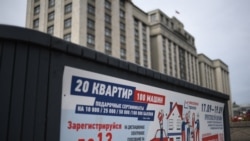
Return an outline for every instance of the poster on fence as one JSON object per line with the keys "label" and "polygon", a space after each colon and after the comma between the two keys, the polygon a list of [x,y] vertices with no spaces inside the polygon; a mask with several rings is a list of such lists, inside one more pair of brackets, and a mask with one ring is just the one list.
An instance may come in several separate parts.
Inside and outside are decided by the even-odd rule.
{"label": "poster on fence", "polygon": [[63,75],[62,92],[60,141],[212,141],[224,141],[224,133],[223,116],[224,104],[219,102],[192,96],[185,94],[139,83],[101,74],[79,69],[65,66]]}

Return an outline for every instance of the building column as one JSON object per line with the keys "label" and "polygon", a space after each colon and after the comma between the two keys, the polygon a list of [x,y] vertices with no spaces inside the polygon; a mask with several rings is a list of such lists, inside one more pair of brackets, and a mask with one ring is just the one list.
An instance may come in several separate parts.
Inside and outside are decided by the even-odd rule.
{"label": "building column", "polygon": [[181,79],[180,78],[180,72],[179,59],[179,47],[180,46],[176,45],[176,61],[177,71],[176,69],[177,73],[177,78]]}
{"label": "building column", "polygon": [[55,1],[55,8],[54,6],[55,11],[54,24],[54,36],[55,36],[59,38],[63,39],[64,25],[64,11],[63,13],[64,9],[63,11],[64,7],[64,1],[57,1],[59,0]]}
{"label": "building column", "polygon": [[[96,23],[98,23],[99,24],[95,24],[95,50],[97,50],[101,52],[104,52],[105,48],[105,32],[104,34],[105,30],[105,12],[104,12],[105,10],[104,1],[99,1],[101,2],[96,2],[95,7],[96,5],[95,10],[95,12],[99,14],[95,14],[95,19]],[[111,15],[111,27],[114,25],[112,25],[113,23],[113,18],[114,18],[112,14]],[[113,34],[114,34],[113,31],[115,30],[112,30],[112,37],[114,37]],[[112,9],[113,12],[116,9]],[[115,44],[115,42],[111,43],[114,44]],[[112,5],[113,7],[113,2]],[[119,35],[118,37],[120,37]]]}
{"label": "building column", "polygon": [[[134,31],[135,27],[134,24],[134,20],[133,16],[130,15],[133,15],[132,4],[128,2],[126,2],[126,11],[125,9],[126,13],[125,17],[126,19],[125,29],[126,33],[126,52],[127,52],[126,54],[127,60],[131,62],[135,62],[136,61],[135,58],[135,39],[134,41],[135,36]],[[120,23],[119,24],[120,26]]]}
{"label": "building column", "polygon": [[82,6],[79,10],[79,32],[78,30],[79,34],[79,44],[83,46],[87,46],[87,11],[86,13],[87,9],[87,0],[79,0],[81,6]]}
{"label": "building column", "polygon": [[200,78],[199,71],[200,73],[199,66],[199,62],[197,58],[196,59],[196,70],[197,76],[196,74],[197,78],[197,85],[200,85]]}

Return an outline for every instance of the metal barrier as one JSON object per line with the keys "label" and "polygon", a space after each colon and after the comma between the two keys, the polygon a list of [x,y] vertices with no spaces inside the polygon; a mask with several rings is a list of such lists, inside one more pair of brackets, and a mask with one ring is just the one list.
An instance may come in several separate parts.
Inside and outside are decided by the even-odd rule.
{"label": "metal barrier", "polygon": [[[227,102],[230,96],[201,87],[157,72],[137,65],[129,62],[123,61],[93,50],[68,42],[62,40],[40,32],[23,28],[4,25],[0,25],[0,89],[1,95],[0,100],[0,104],[2,108],[1,113],[0,140],[3,141],[53,141],[62,140],[63,133],[62,128],[63,124],[60,122],[63,114],[62,107],[64,103],[62,95],[64,92],[64,82],[68,81],[65,77],[65,67],[74,68],[93,74],[97,73],[98,76],[110,78],[124,81],[124,83],[118,84],[114,81],[110,82],[108,79],[107,82],[94,79],[90,81],[109,84],[115,87],[121,87],[128,82],[132,84],[143,86],[148,89],[152,87],[154,89],[177,93],[181,100],[183,95],[188,97],[213,101],[224,104],[223,118],[224,134],[225,141],[230,141],[230,136],[228,110]],[[148,111],[151,115],[143,116],[135,115],[143,121],[157,119],[157,113]],[[111,125],[117,128],[125,129],[130,126],[124,125]],[[138,105],[146,102],[141,99],[136,99]],[[77,129],[78,127],[71,126],[71,123],[67,123],[68,128]],[[105,137],[111,137],[112,133],[107,133]],[[180,107],[185,105],[176,104],[172,106]],[[98,132],[98,138],[105,136]],[[203,110],[204,112],[208,110],[214,110],[210,104],[210,109]],[[168,132],[168,137],[176,134]],[[123,117],[135,117],[130,114]],[[158,95],[159,99],[163,97],[166,95]],[[86,140],[83,138],[78,138],[78,141]],[[148,96],[156,96],[146,93],[144,93]],[[161,124],[159,116],[160,127],[167,122]],[[106,117],[113,113],[110,111]],[[79,128],[83,129],[84,123]],[[198,104],[202,107],[207,105]],[[154,131],[152,137],[156,136]],[[94,140],[92,137],[87,140]],[[147,134],[142,136],[146,138]],[[159,126],[159,124],[151,126]],[[78,71],[73,69],[76,73]],[[97,115],[102,113],[96,113]]]}

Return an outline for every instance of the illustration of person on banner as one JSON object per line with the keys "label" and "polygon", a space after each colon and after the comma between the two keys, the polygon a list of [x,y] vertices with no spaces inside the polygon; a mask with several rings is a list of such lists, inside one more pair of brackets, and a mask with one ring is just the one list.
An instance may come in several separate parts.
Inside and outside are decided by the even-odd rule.
{"label": "illustration of person on banner", "polygon": [[186,119],[187,129],[187,133],[186,131],[187,135],[186,133],[187,137],[187,141],[190,141],[190,112],[189,110],[187,114],[186,112]]}
{"label": "illustration of person on banner", "polygon": [[200,141],[200,125],[199,116],[199,112],[197,115],[197,118],[195,122],[196,126],[195,135],[195,141]]}
{"label": "illustration of person on banner", "polygon": [[160,112],[159,110],[158,117],[158,118],[160,126],[160,141],[163,141],[163,124],[164,112],[162,109]]}
{"label": "illustration of person on banner", "polygon": [[186,132],[185,129],[186,124],[184,115],[183,117],[182,124],[181,128],[182,127],[181,129],[182,141],[186,141],[185,138],[186,138],[185,133]]}
{"label": "illustration of person on banner", "polygon": [[192,132],[193,141],[197,141],[195,139],[195,113],[193,111],[192,118],[192,126],[191,124],[192,128],[191,134]]}

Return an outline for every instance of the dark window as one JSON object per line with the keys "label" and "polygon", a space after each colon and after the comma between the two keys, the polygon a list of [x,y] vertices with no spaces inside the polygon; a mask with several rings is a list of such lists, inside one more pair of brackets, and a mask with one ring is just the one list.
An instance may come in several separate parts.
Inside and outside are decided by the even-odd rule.
{"label": "dark window", "polygon": [[66,34],[64,36],[64,40],[69,41],[71,41],[71,33]]}
{"label": "dark window", "polygon": [[47,33],[53,35],[54,30],[54,26],[52,25],[53,26],[49,26],[47,29]]}
{"label": "dark window", "polygon": [[49,6],[49,8],[54,6],[55,4],[55,0],[49,0],[48,8]]}
{"label": "dark window", "polygon": [[111,55],[112,50],[111,47],[111,43],[109,42],[105,42],[105,53],[109,55]]}
{"label": "dark window", "polygon": [[88,28],[93,29],[95,28],[95,22],[93,20],[89,19],[88,18],[88,22],[87,20],[88,24],[87,22]]}
{"label": "dark window", "polygon": [[54,10],[52,13],[51,11],[48,15],[48,21],[50,21],[54,20]]}
{"label": "dark window", "polygon": [[33,22],[33,27],[34,29],[39,27],[39,19],[35,19]]}
{"label": "dark window", "polygon": [[64,20],[64,28],[70,28],[71,26],[71,18],[67,18],[69,19]]}
{"label": "dark window", "polygon": [[111,16],[107,14],[105,14],[105,22],[107,23],[111,23]]}
{"label": "dark window", "polygon": [[34,15],[38,15],[40,12],[40,6],[36,6],[34,9]]}
{"label": "dark window", "polygon": [[124,48],[120,48],[120,58],[122,59],[126,59],[126,49]]}
{"label": "dark window", "polygon": [[120,23],[120,30],[125,31],[125,24],[124,23]]}
{"label": "dark window", "polygon": [[88,13],[89,13],[94,15],[95,13],[95,7],[89,4],[88,5]]}
{"label": "dark window", "polygon": [[70,4],[65,5],[65,14],[70,13],[72,10],[72,3],[68,3]]}
{"label": "dark window", "polygon": [[109,10],[111,10],[111,3],[107,0],[105,0],[105,8]]}
{"label": "dark window", "polygon": [[120,10],[120,16],[121,18],[125,18],[125,12],[122,10]]}
{"label": "dark window", "polygon": [[121,35],[120,38],[120,42],[123,44],[125,44],[126,40],[124,35]]}
{"label": "dark window", "polygon": [[109,37],[111,36],[111,29],[107,27],[105,27],[105,35]]}
{"label": "dark window", "polygon": [[87,37],[87,43],[93,45],[95,44],[95,39],[94,35],[90,34],[88,34]]}

